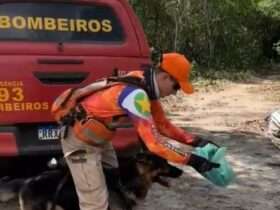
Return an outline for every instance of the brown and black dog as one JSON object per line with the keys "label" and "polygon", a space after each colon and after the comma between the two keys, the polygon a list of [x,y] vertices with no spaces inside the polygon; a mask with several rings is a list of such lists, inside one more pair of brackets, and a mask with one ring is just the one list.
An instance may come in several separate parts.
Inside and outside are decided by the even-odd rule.
{"label": "brown and black dog", "polygon": [[[21,210],[52,210],[56,209],[71,210],[79,210],[78,199],[74,187],[73,181],[67,168],[62,167],[62,168],[47,171],[42,173],[38,176],[31,178],[25,181],[19,192],[19,201]],[[156,182],[164,186],[169,186],[165,178],[166,177],[176,178],[182,175],[182,171],[181,170],[169,164],[166,160],[149,153],[142,153],[133,158],[121,158],[119,159],[122,182],[128,193],[133,195],[135,199],[144,199],[146,196],[153,182]],[[136,203],[124,203],[118,204],[124,209],[130,210]],[[117,190],[110,187],[110,181],[111,177],[107,176],[106,177],[109,192],[115,191]],[[118,201],[123,202],[123,199],[118,199]],[[127,199],[131,201],[131,196]],[[106,176],[106,169],[105,174]]]}

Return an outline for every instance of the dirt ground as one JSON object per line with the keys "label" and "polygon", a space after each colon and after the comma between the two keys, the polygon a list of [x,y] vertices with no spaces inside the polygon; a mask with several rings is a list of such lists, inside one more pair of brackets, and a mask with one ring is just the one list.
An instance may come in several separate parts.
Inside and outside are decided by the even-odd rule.
{"label": "dirt ground", "polygon": [[[171,97],[164,100],[166,109],[170,117],[174,123],[191,131],[202,135],[214,141],[219,144],[227,147],[227,158],[232,165],[237,176],[235,182],[226,188],[222,188],[214,186],[189,167],[183,168],[186,173],[180,178],[171,182],[172,187],[168,189],[155,184],[152,188],[147,199],[138,206],[136,210],[154,210],[158,209],[165,210],[262,210],[280,210],[280,183],[279,179],[280,171],[280,150],[273,145],[264,135],[264,119],[267,114],[280,106],[280,75],[273,75],[265,78],[260,78],[256,77],[249,81],[236,83],[228,82],[224,82],[216,87],[202,88],[198,88],[195,94],[188,96],[184,96],[180,93],[175,97]],[[8,203],[0,204],[0,210],[18,210],[14,201]]]}
{"label": "dirt ground", "polygon": [[189,167],[184,167],[186,173],[179,179],[172,182],[173,187],[168,190],[156,185],[154,187],[145,203],[145,208],[138,209],[160,209],[164,210],[175,209],[200,210],[280,210],[280,183],[279,179],[280,169],[280,150],[273,145],[264,135],[265,124],[264,119],[267,114],[273,110],[280,107],[280,75],[273,75],[265,78],[252,78],[251,81],[236,83],[223,82],[215,88],[200,88],[196,93],[191,96],[179,96],[166,100],[166,107],[171,115],[174,123],[214,141],[219,144],[228,148],[227,157],[232,165],[236,174],[236,181],[231,185],[226,188],[217,187],[211,184]]}

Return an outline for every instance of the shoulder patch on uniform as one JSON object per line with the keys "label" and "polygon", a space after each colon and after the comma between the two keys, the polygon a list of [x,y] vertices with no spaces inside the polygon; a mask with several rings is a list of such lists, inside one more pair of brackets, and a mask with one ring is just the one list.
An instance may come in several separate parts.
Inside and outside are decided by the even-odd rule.
{"label": "shoulder patch on uniform", "polygon": [[142,91],[142,92],[137,93],[135,96],[135,103],[134,101],[136,109],[142,114],[146,116],[148,116],[150,113],[151,112],[150,107],[150,103],[148,98],[145,92]]}
{"label": "shoulder patch on uniform", "polygon": [[143,90],[139,89],[135,89],[126,95],[126,97],[122,100],[121,105],[124,108],[131,114],[135,115],[142,118],[146,118],[150,116],[151,114],[151,107],[149,99],[147,95]]}

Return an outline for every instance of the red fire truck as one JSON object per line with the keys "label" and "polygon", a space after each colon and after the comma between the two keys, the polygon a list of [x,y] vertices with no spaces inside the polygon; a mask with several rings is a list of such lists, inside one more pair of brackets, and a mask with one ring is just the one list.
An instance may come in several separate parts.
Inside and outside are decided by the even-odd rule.
{"label": "red fire truck", "polygon": [[[0,176],[6,175],[15,169],[18,164],[33,163],[46,161],[49,157],[60,153],[59,131],[50,114],[50,108],[53,101],[62,91],[70,87],[77,87],[86,85],[99,78],[111,75],[114,69],[121,69],[120,74],[130,70],[142,69],[150,64],[149,49],[143,30],[136,16],[126,0],[48,0],[44,1],[4,0],[0,4],[0,112]],[[115,138],[137,137],[130,130],[121,130]]]}

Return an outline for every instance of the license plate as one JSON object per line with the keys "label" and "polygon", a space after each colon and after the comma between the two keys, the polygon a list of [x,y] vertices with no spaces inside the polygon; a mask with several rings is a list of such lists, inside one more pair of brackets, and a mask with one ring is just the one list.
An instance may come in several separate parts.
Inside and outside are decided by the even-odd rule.
{"label": "license plate", "polygon": [[58,140],[60,136],[60,131],[57,127],[53,126],[43,126],[38,128],[38,139],[41,140]]}

